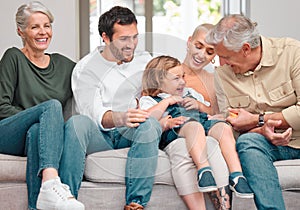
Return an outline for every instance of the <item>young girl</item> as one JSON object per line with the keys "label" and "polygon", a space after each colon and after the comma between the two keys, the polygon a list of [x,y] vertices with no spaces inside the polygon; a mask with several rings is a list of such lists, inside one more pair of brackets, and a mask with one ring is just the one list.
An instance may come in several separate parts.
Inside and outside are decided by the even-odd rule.
{"label": "young girl", "polygon": [[206,140],[205,135],[210,135],[219,141],[221,150],[229,168],[230,174],[229,180],[231,189],[237,196],[245,198],[252,198],[253,194],[243,174],[238,156],[235,147],[235,140],[230,126],[225,121],[217,120],[208,120],[208,115],[199,110],[199,103],[203,103],[209,106],[209,103],[205,102],[202,95],[190,88],[185,88],[184,73],[180,62],[175,58],[168,56],[160,56],[151,60],[147,65],[143,75],[143,89],[142,96],[140,100],[140,108],[148,110],[152,116],[159,120],[162,125],[164,131],[162,135],[159,147],[163,149],[171,142],[180,136],[186,138],[187,147],[194,162],[198,170],[198,181],[199,191],[206,192],[217,190],[217,186],[207,159],[206,146]]}

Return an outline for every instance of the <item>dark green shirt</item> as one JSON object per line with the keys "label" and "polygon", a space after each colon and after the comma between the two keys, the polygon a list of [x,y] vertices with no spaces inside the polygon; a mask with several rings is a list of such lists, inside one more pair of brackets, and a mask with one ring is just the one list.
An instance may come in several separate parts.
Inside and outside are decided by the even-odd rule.
{"label": "dark green shirt", "polygon": [[13,115],[25,109],[33,106],[50,99],[58,99],[62,104],[64,106],[67,100],[72,96],[71,85],[71,76],[75,63],[66,57],[57,53],[49,54],[50,58],[50,63],[48,67],[44,68],[40,68],[35,65],[17,48],[14,47],[7,50],[4,54],[0,62],[0,119],[2,119]]}

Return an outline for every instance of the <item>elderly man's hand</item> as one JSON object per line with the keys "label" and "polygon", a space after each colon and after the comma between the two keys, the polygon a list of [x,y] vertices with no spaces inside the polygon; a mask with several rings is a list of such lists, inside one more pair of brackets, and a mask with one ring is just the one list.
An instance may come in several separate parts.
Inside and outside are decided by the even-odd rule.
{"label": "elderly man's hand", "polygon": [[281,133],[277,133],[275,132],[275,128],[280,126],[282,122],[281,120],[273,120],[269,119],[265,124],[265,125],[261,127],[261,134],[265,136],[271,143],[277,146],[287,146],[289,143],[291,139],[292,133],[292,128],[289,128],[285,130],[285,131]]}
{"label": "elderly man's hand", "polygon": [[226,121],[230,123],[235,130],[239,132],[245,132],[250,130],[256,127],[258,118],[257,120],[257,116],[245,110],[240,108],[241,109],[229,109],[229,115],[226,119]]}

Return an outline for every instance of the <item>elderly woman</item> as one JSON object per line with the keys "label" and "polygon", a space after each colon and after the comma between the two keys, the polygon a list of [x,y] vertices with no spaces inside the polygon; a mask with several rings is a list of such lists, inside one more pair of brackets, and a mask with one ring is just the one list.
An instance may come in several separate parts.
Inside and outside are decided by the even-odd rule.
{"label": "elderly woman", "polygon": [[[19,49],[14,47],[7,49],[0,62],[0,153],[21,156],[27,156],[27,171],[26,176],[28,191],[28,201],[29,209],[57,209],[62,210],[69,209],[84,210],[84,205],[75,199],[71,193],[69,186],[62,183],[58,174],[64,174],[64,170],[73,170],[64,166],[71,165],[68,161],[77,161],[63,155],[63,148],[73,151],[80,148],[78,138],[91,138],[88,134],[98,130],[94,123],[86,117],[82,116],[71,117],[65,124],[62,112],[62,108],[72,96],[71,85],[71,74],[75,63],[64,56],[56,53],[52,54],[45,53],[52,39],[52,28],[53,16],[45,6],[39,2],[32,2],[20,6],[16,14],[17,32],[23,43],[23,48]],[[73,167],[84,167],[84,163],[72,165],[81,165]],[[77,179],[83,179],[79,174]]]}

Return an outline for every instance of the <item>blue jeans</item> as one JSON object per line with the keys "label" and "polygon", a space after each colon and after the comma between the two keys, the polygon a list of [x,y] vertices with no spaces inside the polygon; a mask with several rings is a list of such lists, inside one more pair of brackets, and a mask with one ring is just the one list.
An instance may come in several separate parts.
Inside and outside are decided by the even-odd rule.
{"label": "blue jeans", "polygon": [[[0,153],[22,156],[27,156],[27,162],[26,179],[28,191],[28,201],[29,209],[36,209],[36,203],[41,184],[41,171],[46,168],[56,168],[60,173],[70,169],[61,166],[61,158],[64,145],[69,145],[68,150],[82,151],[81,147],[78,143],[81,137],[87,138],[94,135],[87,135],[94,130],[98,130],[97,126],[86,116],[72,116],[65,124],[63,119],[62,108],[60,102],[56,100],[49,100],[49,101],[42,103],[3,120],[0,121]],[[80,125],[81,129],[76,131],[74,125]],[[84,162],[80,166],[82,172],[84,169]],[[78,177],[81,183],[82,177],[79,172]]]}
{"label": "blue jeans", "polygon": [[33,107],[27,109],[0,121],[0,153],[21,156],[27,156],[27,166],[26,177],[28,192],[28,202],[29,208],[36,208],[36,202],[41,183],[41,178],[40,173],[43,169],[51,167],[52,168],[59,169],[59,163],[62,152],[64,129],[63,131],[64,122],[61,105],[59,101],[55,100],[49,100]]}
{"label": "blue jeans", "polygon": [[247,133],[242,135],[237,139],[237,143],[236,147],[239,155],[244,174],[248,181],[250,186],[255,194],[255,201],[256,207],[260,210],[272,209],[273,210],[284,210],[285,206],[282,194],[278,176],[276,169],[273,164],[274,161],[293,159],[300,159],[300,149],[296,149],[286,146],[276,146],[272,144],[263,136],[259,134],[255,133]]}
{"label": "blue jeans", "polygon": [[[96,127],[92,126],[90,121],[83,123],[72,123],[73,130],[77,133],[70,133],[71,136],[77,136],[79,141],[74,138],[68,138],[72,141],[65,141],[61,163],[60,176],[63,182],[69,185],[72,193],[77,197],[83,175],[86,156],[95,152],[130,147],[127,160],[125,173],[126,193],[126,204],[133,202],[135,202],[145,206],[150,199],[157,165],[158,153],[158,144],[162,131],[159,122],[153,118],[149,118],[146,122],[142,123],[138,128],[130,128],[124,127],[118,128],[108,131],[101,131]],[[88,132],[84,132],[83,124],[90,125]],[[68,126],[66,126],[66,131],[68,130]],[[82,149],[75,149],[79,147]]]}

